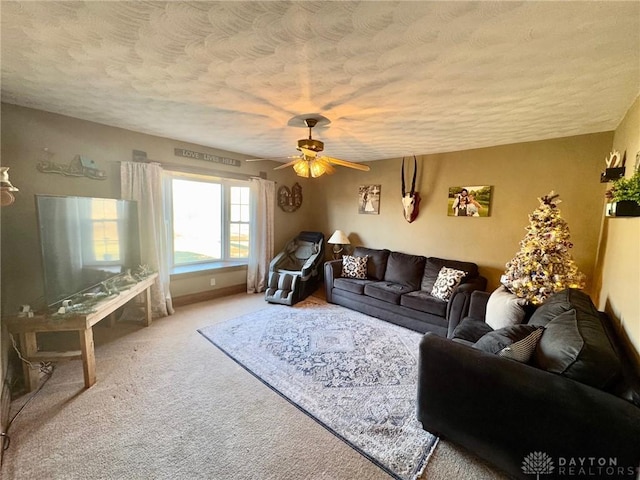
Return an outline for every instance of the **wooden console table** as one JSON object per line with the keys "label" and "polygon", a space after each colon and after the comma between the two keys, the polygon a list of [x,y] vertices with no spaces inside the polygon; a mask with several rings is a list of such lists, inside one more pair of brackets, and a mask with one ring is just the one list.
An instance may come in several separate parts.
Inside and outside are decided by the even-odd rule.
{"label": "wooden console table", "polygon": [[[37,315],[33,317],[6,317],[8,332],[19,335],[20,351],[25,360],[34,364],[33,367],[23,361],[23,370],[27,389],[31,391],[38,387],[39,379],[38,363],[74,359],[82,359],[85,389],[91,387],[96,381],[93,333],[92,327],[106,317],[110,317],[111,325],[114,321],[113,313],[118,309],[140,294],[145,294],[145,314],[144,325],[149,326],[152,321],[151,312],[150,289],[159,274],[155,273],[134,285],[130,289],[119,292],[116,296],[107,298],[95,305],[95,312],[85,315],[67,316],[59,318],[49,315]],[[58,332],[60,331],[77,331],[79,335],[80,351],[51,352],[38,351],[36,332]]]}

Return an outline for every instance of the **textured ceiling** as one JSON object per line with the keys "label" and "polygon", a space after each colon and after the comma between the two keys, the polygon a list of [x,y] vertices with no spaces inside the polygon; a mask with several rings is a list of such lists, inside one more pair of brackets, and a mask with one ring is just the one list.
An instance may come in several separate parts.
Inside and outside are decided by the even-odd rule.
{"label": "textured ceiling", "polygon": [[317,128],[313,136],[324,141],[326,154],[347,160],[363,161],[456,150],[613,130],[640,91],[640,2],[102,2],[1,2],[2,101],[147,133],[259,157],[278,157],[295,154],[295,141],[307,135],[305,129],[287,125],[292,117],[315,112],[330,118],[331,124]]}

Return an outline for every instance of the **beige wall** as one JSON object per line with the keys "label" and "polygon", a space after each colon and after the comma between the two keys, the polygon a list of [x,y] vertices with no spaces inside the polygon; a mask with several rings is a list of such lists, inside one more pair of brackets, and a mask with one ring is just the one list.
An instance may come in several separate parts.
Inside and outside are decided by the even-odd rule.
{"label": "beige wall", "polygon": [[[600,251],[596,268],[597,280],[598,307],[608,313],[619,322],[637,352],[640,352],[640,217],[621,217],[615,218],[605,217],[602,224]],[[626,177],[633,175],[637,153],[640,154],[640,97],[638,97],[615,132],[613,142],[613,149],[627,153]]]}
{"label": "beige wall", "polygon": [[[567,220],[575,246],[571,251],[580,268],[588,276],[590,289],[601,221],[602,201],[605,188],[599,181],[605,155],[610,151],[612,132],[594,134],[418,157],[418,177],[417,186],[422,198],[419,217],[411,225],[403,219],[401,203],[401,158],[371,162],[371,172],[365,173],[343,169],[331,177],[318,179],[314,192],[318,205],[327,205],[320,218],[320,229],[328,233],[338,228],[346,232],[353,243],[378,248],[383,247],[404,252],[476,262],[489,281],[489,289],[495,289],[506,262],[515,255],[529,223],[528,216],[539,204],[537,198],[555,189],[564,201],[560,205],[562,216]],[[449,187],[457,185],[493,185],[491,215],[487,218],[464,218],[447,216],[447,195]],[[380,215],[357,214],[357,187],[364,184],[381,184]],[[410,179],[407,171],[407,186]]]}
{"label": "beige wall", "polygon": [[[297,178],[290,169],[273,173],[271,162],[244,163],[240,168],[175,157],[172,149],[180,147],[242,159],[240,155],[6,104],[2,104],[2,164],[10,167],[11,179],[20,188],[15,205],[2,209],[2,311],[10,314],[22,303],[35,303],[42,294],[41,269],[35,220],[34,193],[115,197],[120,196],[118,162],[130,159],[132,150],[144,150],[152,160],[254,175],[267,170],[268,178],[290,187],[297,181],[302,185],[304,200],[300,210],[288,214],[276,208],[276,251],[300,230],[320,230],[328,236],[338,227],[348,234],[353,244],[477,262],[490,281],[489,289],[495,288],[506,263],[516,253],[528,222],[528,216],[538,205],[537,197],[554,189],[562,196],[561,210],[570,227],[575,246],[572,252],[581,269],[589,278],[588,289],[605,309],[621,321],[638,349],[640,342],[638,258],[639,219],[603,219],[603,195],[606,185],[598,183],[604,157],[614,148],[626,151],[631,166],[640,145],[640,106],[637,100],[615,133],[609,132],[466,151],[419,156],[417,187],[422,196],[421,212],[414,224],[408,224],[402,217],[400,199],[400,158],[371,162],[371,172],[364,173],[339,167],[335,175],[312,179]],[[446,215],[446,196],[450,185],[493,185],[492,211],[490,218],[455,218]],[[107,171],[108,180],[102,181],[39,173],[35,167],[45,146],[54,154],[52,161],[67,163],[77,154],[87,155]],[[171,282],[177,296],[236,285],[244,280],[244,271],[231,270],[214,274],[189,275]],[[358,185],[379,183],[382,187],[380,215],[358,215],[357,210]],[[216,277],[216,288],[209,285],[211,276]]]}
{"label": "beige wall", "polygon": [[[2,104],[2,136],[1,141],[2,165],[10,167],[10,179],[20,190],[16,195],[16,203],[1,210],[1,234],[2,312],[6,314],[16,312],[19,305],[25,303],[37,305],[43,294],[41,264],[36,223],[34,194],[55,194],[120,198],[119,161],[132,159],[132,149],[146,151],[151,160],[207,169],[254,175],[266,170],[269,179],[290,187],[299,180],[291,170],[273,172],[272,168],[278,164],[271,162],[242,163],[240,168],[174,156],[174,148],[179,147],[240,159],[247,158],[241,155],[120,129],[41,111]],[[92,158],[108,175],[104,181],[37,172],[36,166],[46,146],[53,155],[51,161],[67,164],[78,154]],[[211,273],[196,275],[191,274],[182,279],[174,278],[172,287],[175,291],[174,296],[217,289],[241,283],[247,278],[244,271],[231,270],[216,274],[216,287],[210,287]],[[302,207],[294,213],[285,213],[276,207],[275,240],[277,251],[291,237],[301,230],[311,228],[314,206],[305,198]],[[303,196],[307,194],[304,182],[300,182],[303,186]]]}

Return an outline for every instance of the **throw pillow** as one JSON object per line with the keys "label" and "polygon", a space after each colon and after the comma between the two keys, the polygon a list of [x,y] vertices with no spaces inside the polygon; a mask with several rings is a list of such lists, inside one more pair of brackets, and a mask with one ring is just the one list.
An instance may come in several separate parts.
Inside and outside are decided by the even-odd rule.
{"label": "throw pillow", "polygon": [[367,279],[367,264],[368,256],[360,257],[352,256],[348,255],[344,255],[342,259],[342,277],[358,279]]}
{"label": "throw pillow", "polygon": [[489,297],[486,308],[485,322],[496,330],[512,325],[522,323],[525,316],[525,312],[524,307],[527,303],[525,299],[518,297],[512,293],[504,286],[500,286]]}
{"label": "throw pillow", "polygon": [[509,358],[524,363],[529,362],[544,331],[544,327],[539,327],[523,339],[514,343],[498,352],[498,355],[505,358]]}
{"label": "throw pillow", "polygon": [[620,361],[604,329],[597,311],[590,313],[580,308],[579,302],[574,302],[577,307],[560,314],[546,325],[545,333],[542,337],[535,352],[533,360],[534,365],[545,370],[570,378],[576,381],[602,389],[606,389],[617,379],[621,372]]}
{"label": "throw pillow", "polygon": [[490,332],[481,337],[472,347],[488,353],[497,354],[507,347],[527,337],[537,329],[537,327],[526,324],[518,324]]}
{"label": "throw pillow", "polygon": [[466,317],[456,327],[453,332],[451,338],[456,339],[463,340],[474,343],[486,334],[492,331],[492,328],[483,321],[476,320]]}
{"label": "throw pillow", "polygon": [[431,292],[433,296],[441,300],[448,301],[453,291],[467,274],[467,272],[446,267],[442,267],[439,273]]}
{"label": "throw pillow", "polygon": [[353,256],[363,257],[368,256],[367,269],[367,278],[380,281],[384,279],[388,259],[390,251],[386,249],[373,249],[360,246],[357,246],[353,252]]}

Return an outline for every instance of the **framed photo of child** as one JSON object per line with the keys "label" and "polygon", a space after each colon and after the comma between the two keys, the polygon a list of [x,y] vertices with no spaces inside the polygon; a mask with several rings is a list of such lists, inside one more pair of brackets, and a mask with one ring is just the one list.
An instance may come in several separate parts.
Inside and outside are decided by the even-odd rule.
{"label": "framed photo of child", "polygon": [[488,217],[490,213],[492,186],[455,186],[449,188],[448,197],[448,216],[479,217]]}

